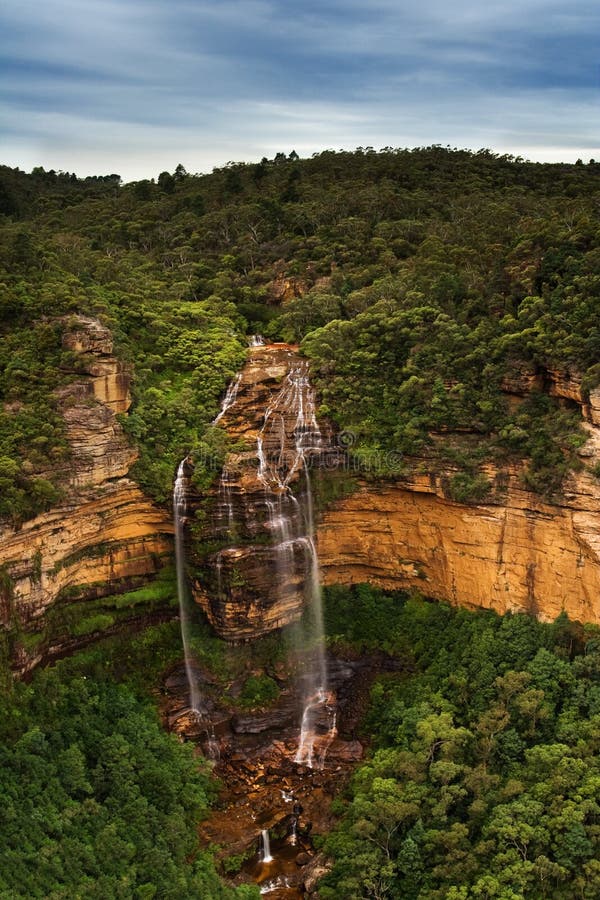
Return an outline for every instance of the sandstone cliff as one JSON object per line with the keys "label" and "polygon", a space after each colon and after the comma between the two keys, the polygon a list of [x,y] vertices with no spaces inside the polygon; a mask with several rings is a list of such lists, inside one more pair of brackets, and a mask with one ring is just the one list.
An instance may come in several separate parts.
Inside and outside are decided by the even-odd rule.
{"label": "sandstone cliff", "polygon": [[[327,504],[314,536],[306,505],[306,461],[314,487],[321,471],[344,466],[344,453],[337,450],[327,423],[317,423],[306,365],[287,344],[254,347],[218,421],[235,443],[220,482],[209,497],[207,514],[188,529],[188,551],[195,571],[194,596],[219,634],[230,640],[248,640],[299,619],[303,608],[315,536],[324,583],[370,582],[386,588],[416,587],[426,595],[464,605],[526,611],[549,620],[565,610],[571,618],[600,623],[600,482],[589,469],[600,460],[600,389],[585,397],[577,373],[549,372],[542,374],[520,367],[503,385],[515,400],[537,387],[580,406],[590,438],[581,452],[586,467],[569,478],[561,502],[551,506],[523,488],[518,467],[504,473],[507,489],[485,504],[460,504],[449,499],[444,490],[446,472],[433,473],[427,460],[414,461],[410,474],[392,483],[360,482],[352,496]],[[81,317],[67,326],[63,346],[77,355],[77,377],[57,391],[73,453],[65,478],[65,496],[61,505],[25,523],[19,530],[0,528],[0,622],[11,634],[14,666],[22,672],[89,639],[92,632],[71,633],[61,618],[65,609],[83,617],[100,599],[148,582],[172,556],[171,514],[150,502],[127,475],[135,456],[116,418],[130,407],[130,372],[113,354],[111,333],[98,321]],[[190,511],[207,500],[191,495]],[[136,614],[113,625],[132,627]]]}
{"label": "sandstone cliff", "polygon": [[[316,536],[322,578],[326,584],[370,582],[389,589],[415,587],[428,596],[468,606],[528,612],[550,620],[565,610],[572,619],[600,623],[600,482],[589,469],[600,457],[600,389],[585,398],[576,372],[537,372],[518,366],[503,388],[516,401],[535,388],[579,405],[590,437],[581,454],[586,467],[568,478],[561,503],[549,504],[523,488],[518,465],[501,473],[506,487],[486,504],[463,504],[452,501],[445,491],[448,472],[434,472],[430,460],[411,460],[408,475],[391,483],[360,481],[355,494],[326,506]],[[219,633],[231,640],[249,639],[297,619],[302,609],[302,582],[307,575],[301,540],[292,545],[293,558],[286,561],[284,584],[276,544],[287,536],[269,520],[269,495],[257,474],[259,452],[257,445],[266,410],[273,406],[294,361],[293,348],[273,345],[254,349],[238,383],[236,397],[220,422],[234,439],[246,441],[246,451],[230,455],[204,536],[214,541],[196,584],[196,598]],[[280,454],[287,455],[294,416],[291,411],[280,416]],[[344,465],[343,455],[336,456],[328,440],[329,452],[311,460],[311,470]],[[271,432],[272,450],[277,450],[277,434]],[[487,474],[493,481],[499,473],[490,468]],[[289,516],[289,508],[277,513]]]}
{"label": "sandstone cliff", "polygon": [[[375,486],[364,482],[354,495],[332,505],[325,513],[318,534],[318,550],[325,584],[370,582],[386,589],[416,587],[425,595],[463,605],[491,608],[498,612],[523,611],[551,621],[564,610],[573,620],[600,623],[600,481],[589,469],[600,460],[600,388],[584,397],[577,373],[549,372],[543,376],[524,369],[505,381],[504,389],[517,397],[534,388],[546,388],[550,394],[580,404],[589,440],[580,452],[586,467],[568,477],[561,502],[550,505],[522,487],[518,466],[504,473],[508,489],[493,503],[464,506],[445,497],[442,476],[413,474],[399,483]],[[490,469],[487,474],[492,478],[498,473]]]}
{"label": "sandstone cliff", "polygon": [[296,620],[301,616],[314,559],[311,516],[306,487],[307,466],[318,466],[329,445],[329,429],[317,424],[314,394],[308,380],[308,362],[299,358],[294,348],[284,344],[251,347],[248,360],[218,421],[238,447],[228,455],[220,482],[212,497],[212,506],[195,553],[197,573],[194,596],[219,634],[232,641],[252,639]]}
{"label": "sandstone cliff", "polygon": [[[0,569],[3,574],[0,603],[0,623],[13,634],[13,662],[22,672],[44,659],[61,652],[62,646],[71,646],[73,635],[44,634],[47,613],[70,601],[84,601],[118,593],[150,579],[169,558],[172,551],[172,527],[169,515],[150,502],[126,475],[135,458],[115,415],[126,412],[130,404],[130,376],[127,368],[113,355],[111,332],[97,320],[79,317],[65,331],[63,346],[78,355],[77,380],[56,390],[73,454],[64,478],[65,494],[62,504],[30,520],[17,531],[6,526],[0,529]],[[36,641],[27,640],[28,634],[37,634]]]}

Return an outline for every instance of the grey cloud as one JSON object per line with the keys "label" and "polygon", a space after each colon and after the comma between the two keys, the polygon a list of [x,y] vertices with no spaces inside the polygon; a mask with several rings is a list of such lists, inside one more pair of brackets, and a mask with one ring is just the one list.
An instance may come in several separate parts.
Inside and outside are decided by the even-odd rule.
{"label": "grey cloud", "polygon": [[147,177],[182,160],[189,168],[206,170],[229,159],[259,158],[284,148],[308,154],[325,146],[444,144],[491,147],[527,155],[557,154],[556,158],[575,158],[594,146],[597,105],[592,87],[597,85],[596,42],[600,12],[589,0],[577,0],[568,7],[553,0],[507,0],[491,3],[462,0],[449,9],[443,0],[424,0],[419,4],[389,0],[305,0],[301,5],[277,0],[106,0],[49,0],[39,5],[5,3],[3,36],[5,65],[1,92],[9,163],[25,165],[25,160],[83,172],[116,170],[129,177]]}

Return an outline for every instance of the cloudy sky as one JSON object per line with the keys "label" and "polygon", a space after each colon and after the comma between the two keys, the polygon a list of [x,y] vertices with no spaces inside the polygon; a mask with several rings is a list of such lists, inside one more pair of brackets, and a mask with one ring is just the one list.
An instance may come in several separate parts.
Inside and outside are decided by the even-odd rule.
{"label": "cloudy sky", "polygon": [[322,149],[440,144],[477,149],[485,147],[538,160],[600,159],[600,3],[596,0],[371,0],[35,0],[4,0],[0,21],[2,68],[0,83],[1,162],[28,170],[35,165],[87,174],[118,172],[126,180],[153,176],[182,162],[190,172],[207,171],[230,160],[254,160],[295,149],[302,157]]}

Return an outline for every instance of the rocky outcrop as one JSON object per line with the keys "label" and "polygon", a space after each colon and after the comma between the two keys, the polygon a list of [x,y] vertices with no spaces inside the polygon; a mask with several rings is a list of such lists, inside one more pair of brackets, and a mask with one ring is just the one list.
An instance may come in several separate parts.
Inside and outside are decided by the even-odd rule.
{"label": "rocky outcrop", "polygon": [[[393,482],[359,482],[355,494],[326,506],[316,536],[322,578],[327,584],[369,582],[388,589],[417,588],[425,595],[463,605],[532,613],[549,621],[565,610],[572,619],[600,622],[600,480],[590,471],[600,458],[600,388],[586,396],[577,373],[534,370],[523,364],[505,379],[504,390],[517,401],[532,390],[544,390],[568,403],[579,404],[590,439],[580,452],[585,466],[567,480],[562,500],[551,505],[523,487],[519,466],[500,472],[490,468],[486,473],[492,481],[501,479],[504,487],[490,502],[464,505],[449,498],[445,486],[451,473],[433,470],[431,459],[412,460],[409,475]],[[294,348],[274,345],[254,348],[237,387],[237,396],[221,421],[233,439],[245,442],[246,450],[229,455],[207,534],[219,547],[196,582],[196,598],[219,633],[232,641],[249,639],[297,619],[303,606],[302,585],[306,578],[306,553],[301,540],[290,545],[293,563],[284,567],[275,547],[286,536],[273,521],[291,513],[286,506],[270,516],[274,502],[260,477],[258,442],[265,419],[265,411],[277,407],[277,394],[283,390],[295,357]],[[277,427],[268,432],[271,452],[289,455],[294,416],[283,411]],[[335,455],[328,432],[324,463],[331,468],[343,460]],[[311,460],[311,468],[324,464],[322,458]],[[284,570],[287,584],[280,582]]]}
{"label": "rocky outcrop", "polygon": [[[550,621],[564,611],[574,620],[600,623],[600,481],[591,470],[600,460],[600,388],[584,393],[578,373],[550,371],[541,374],[527,367],[518,368],[502,387],[509,393],[521,397],[531,390],[544,388],[552,395],[580,406],[589,439],[580,452],[584,466],[567,479],[561,501],[550,504],[523,488],[518,466],[502,473],[508,487],[494,503],[467,505],[450,501],[444,491],[444,474],[420,474],[416,472],[401,482],[383,485],[362,484],[354,495],[331,506],[325,513],[318,534],[318,550],[325,583],[373,583],[385,588],[417,588],[425,595],[463,605],[491,608],[500,613],[520,610]],[[499,474],[491,468],[487,473],[492,480]]]}
{"label": "rocky outcrop", "polygon": [[582,383],[582,374],[576,370],[541,369],[530,364],[516,362],[513,366],[512,371],[503,378],[501,385],[505,394],[523,397],[532,392],[545,390],[549,395],[573,403],[581,409],[583,419],[593,426],[600,427],[600,386],[585,392]]}
{"label": "rocky outcrop", "polygon": [[130,373],[128,367],[113,355],[112,337],[110,331],[97,320],[77,316],[73,330],[66,331],[63,337],[63,347],[77,355],[77,380],[58,389],[56,393],[67,428],[67,432],[72,451],[72,461],[68,471],[68,480],[72,487],[99,485],[114,478],[125,476],[136,457],[136,452],[129,444],[116,418],[117,413],[126,413],[130,405]]}
{"label": "rocky outcrop", "polygon": [[306,464],[317,464],[327,447],[329,432],[320,430],[315,418],[314,396],[308,381],[308,363],[299,358],[294,348],[284,344],[252,347],[246,364],[218,421],[237,446],[227,457],[219,485],[212,495],[212,506],[194,558],[198,575],[194,587],[196,599],[219,634],[234,642],[254,638],[298,619],[303,611],[305,587],[313,561],[314,548],[310,542],[306,490]]}
{"label": "rocky outcrop", "polygon": [[299,278],[294,276],[290,276],[280,273],[274,279],[268,287],[269,295],[272,303],[277,304],[284,304],[305,294],[308,288],[305,280]]}
{"label": "rocky outcrop", "polygon": [[369,582],[387,589],[418,588],[424,595],[462,605],[490,608],[502,613],[521,610],[550,621],[564,611],[573,619],[600,623],[600,485],[589,475],[576,478],[563,507],[546,505],[519,487],[518,476],[513,472],[503,505],[462,505],[446,499],[439,480],[420,475],[403,485],[372,486],[363,484],[356,493],[326,510],[318,534],[318,551],[325,583],[346,584]]}
{"label": "rocky outcrop", "polygon": [[[24,523],[18,531],[6,526],[0,530],[0,569],[4,575],[0,625],[12,630],[14,636],[14,664],[23,672],[44,657],[48,648],[43,639],[27,652],[18,635],[42,632],[46,615],[57,605],[115,594],[151,579],[172,553],[172,525],[168,514],[154,505],[126,475],[137,454],[129,445],[116,416],[130,407],[130,373],[113,354],[111,332],[97,320],[77,316],[65,323],[64,348],[73,352],[76,373],[72,382],[57,389],[58,403],[66,422],[72,456],[64,479],[64,499],[59,506]],[[64,634],[65,646],[70,637]],[[54,652],[60,652],[60,641]]]}

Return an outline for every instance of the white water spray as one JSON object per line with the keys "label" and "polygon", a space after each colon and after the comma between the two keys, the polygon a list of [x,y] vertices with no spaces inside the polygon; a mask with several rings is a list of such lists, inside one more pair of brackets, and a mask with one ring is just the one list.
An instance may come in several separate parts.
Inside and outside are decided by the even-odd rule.
{"label": "white water spray", "polygon": [[[268,514],[267,524],[274,539],[276,574],[275,584],[279,592],[295,588],[293,583],[295,552],[303,551],[305,572],[304,584],[307,624],[298,640],[300,646],[311,649],[303,679],[303,708],[296,762],[310,767],[323,765],[327,749],[333,738],[335,726],[334,697],[328,690],[321,588],[318,557],[314,538],[315,530],[312,488],[309,470],[311,458],[323,451],[324,442],[316,417],[315,395],[308,378],[308,362],[300,361],[292,366],[282,388],[273,398],[266,409],[262,427],[257,439],[258,477],[265,489],[265,502]],[[291,492],[290,484],[299,471],[304,475],[305,489],[299,501]],[[318,740],[322,750],[315,756],[315,743],[323,734],[326,741]],[[294,423],[291,435],[286,433],[286,423],[291,419]]]}
{"label": "white water spray", "polygon": [[261,862],[265,863],[269,863],[273,861],[273,858],[270,851],[270,842],[269,831],[265,829],[261,831]]}
{"label": "white water spray", "polygon": [[177,582],[181,632],[186,675],[189,689],[190,707],[200,717],[200,696],[190,656],[190,647],[189,630],[190,624],[188,587],[185,570],[184,526],[186,515],[186,499],[187,479],[185,470],[186,459],[179,464],[173,490],[173,502]]}
{"label": "white water spray", "polygon": [[220,760],[220,748],[213,725],[206,719],[201,706],[201,698],[192,663],[189,632],[190,627],[189,606],[190,599],[185,570],[185,557],[184,528],[186,516],[186,499],[187,479],[185,469],[187,460],[185,458],[179,465],[173,491],[174,524],[175,536],[176,564],[180,622],[185,669],[189,693],[190,707],[196,722],[206,724],[206,754],[210,760],[216,761]]}
{"label": "white water spray", "polygon": [[233,381],[229,385],[222,403],[221,410],[214,420],[213,425],[218,424],[223,417],[235,402],[241,381],[242,376],[240,372]]}
{"label": "white water spray", "polygon": [[[300,359],[289,347],[272,347],[279,367],[283,360],[287,371],[281,386],[273,391],[264,411],[256,440],[257,478],[261,486],[265,513],[262,523],[254,505],[248,506],[244,488],[240,487],[239,460],[229,460],[223,470],[216,499],[215,524],[218,535],[227,545],[216,552],[213,558],[216,592],[220,601],[228,599],[230,559],[238,534],[251,535],[262,526],[269,535],[269,548],[261,551],[272,565],[271,602],[276,601],[282,609],[299,607],[299,594],[303,591],[305,612],[302,625],[296,627],[296,647],[303,669],[300,679],[300,693],[302,709],[297,762],[310,767],[322,765],[326,751],[335,733],[335,698],[328,689],[319,565],[315,540],[315,527],[310,466],[329,449],[317,422],[315,393],[310,383],[308,361]],[[235,404],[242,384],[242,377],[238,376],[229,386],[216,425]],[[264,342],[256,335],[250,345],[260,348]],[[262,351],[266,367],[271,347]],[[238,512],[245,517],[243,521],[236,522]]]}

